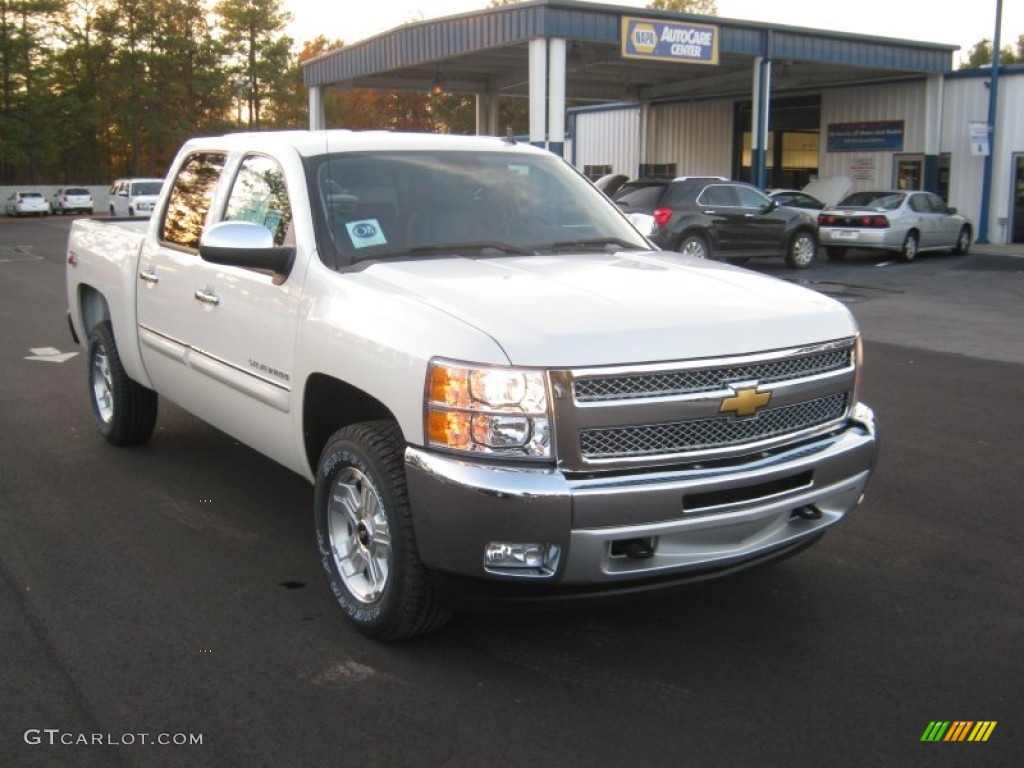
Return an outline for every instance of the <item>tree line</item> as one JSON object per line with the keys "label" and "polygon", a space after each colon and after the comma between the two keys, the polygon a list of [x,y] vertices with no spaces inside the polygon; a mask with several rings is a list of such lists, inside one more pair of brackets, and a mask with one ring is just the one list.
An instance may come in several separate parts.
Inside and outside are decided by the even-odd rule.
{"label": "tree line", "polygon": [[[233,131],[308,127],[308,94],[302,83],[301,60],[344,44],[318,36],[295,53],[293,40],[284,33],[290,18],[278,0],[0,0],[0,184],[98,184],[120,176],[163,176],[180,143],[190,137]],[[354,91],[328,94],[328,124],[357,128],[470,131],[474,114],[471,98],[452,95],[392,94]]]}
{"label": "tree line", "polygon": [[[239,131],[308,127],[308,93],[302,82],[301,61],[342,46],[344,41],[320,36],[297,49],[284,30],[291,19],[278,0],[0,0],[0,184],[100,184],[121,176],[163,176],[180,143],[193,136]],[[328,126],[469,133],[474,129],[475,111],[472,97],[457,94],[397,93],[327,89],[324,102]],[[521,134],[529,121],[525,99],[500,99],[499,121]],[[653,0],[650,6],[715,14],[714,0]],[[972,66],[991,61],[991,45],[982,40],[971,52]],[[1024,36],[1016,48],[1001,51],[1003,64],[1024,59]],[[490,0],[496,7],[516,0]]]}

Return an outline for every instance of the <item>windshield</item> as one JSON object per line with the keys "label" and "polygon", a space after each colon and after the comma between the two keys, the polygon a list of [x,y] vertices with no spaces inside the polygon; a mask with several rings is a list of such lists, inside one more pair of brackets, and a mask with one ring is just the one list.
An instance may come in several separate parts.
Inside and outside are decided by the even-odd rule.
{"label": "windshield", "polygon": [[650,247],[615,207],[582,176],[553,155],[506,151],[396,151],[339,153],[312,158],[309,168],[320,249],[326,261],[342,266],[370,259],[398,257],[425,258],[454,254],[480,256],[581,250],[583,242],[593,250],[605,247],[646,249]]}
{"label": "windshield", "polygon": [[852,207],[863,207],[880,208],[888,210],[893,210],[899,207],[906,195],[887,191],[872,191],[870,192],[858,192],[849,195],[840,202],[839,206]]}
{"label": "windshield", "polygon": [[131,187],[131,194],[134,196],[155,196],[159,195],[162,187],[162,182],[143,182],[133,183]]}

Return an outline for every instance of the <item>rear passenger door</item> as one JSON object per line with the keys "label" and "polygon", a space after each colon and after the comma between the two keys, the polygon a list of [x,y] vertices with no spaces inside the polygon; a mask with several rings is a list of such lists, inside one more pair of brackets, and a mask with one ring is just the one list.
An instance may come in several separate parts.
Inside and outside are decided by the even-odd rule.
{"label": "rear passenger door", "polygon": [[146,287],[140,291],[139,312],[144,360],[158,390],[193,413],[274,458],[284,461],[290,452],[293,348],[301,293],[301,274],[277,275],[261,270],[208,263],[199,256],[198,247],[204,230],[218,221],[248,221],[268,228],[277,246],[294,242],[293,211],[288,189],[299,185],[287,179],[279,161],[262,154],[249,154],[231,161],[225,153],[197,152],[186,160],[173,182],[157,246],[145,253],[140,276]]}

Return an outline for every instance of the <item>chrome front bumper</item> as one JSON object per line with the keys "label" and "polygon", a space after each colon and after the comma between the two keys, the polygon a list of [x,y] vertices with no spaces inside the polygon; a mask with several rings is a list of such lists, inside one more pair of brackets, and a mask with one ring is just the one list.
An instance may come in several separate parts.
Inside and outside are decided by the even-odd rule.
{"label": "chrome front bumper", "polygon": [[[410,447],[406,453],[406,469],[419,555],[428,568],[452,575],[504,581],[530,576],[530,581],[565,585],[622,587],[634,581],[672,579],[760,559],[770,552],[791,549],[818,536],[860,503],[876,459],[876,427],[871,409],[859,404],[843,429],[824,437],[736,465],[570,477],[557,470],[475,464]],[[495,573],[484,566],[484,550],[490,542],[535,542],[556,547],[561,555],[553,573]]]}

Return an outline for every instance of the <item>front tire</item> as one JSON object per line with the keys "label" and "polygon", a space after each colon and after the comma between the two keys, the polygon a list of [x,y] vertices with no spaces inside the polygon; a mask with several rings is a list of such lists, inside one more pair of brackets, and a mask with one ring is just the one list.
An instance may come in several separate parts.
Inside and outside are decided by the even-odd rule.
{"label": "front tire", "polygon": [[789,267],[795,269],[805,269],[813,263],[817,255],[818,243],[812,232],[804,230],[794,234],[787,249],[786,262]]}
{"label": "front tire", "polygon": [[958,235],[957,242],[951,252],[955,255],[965,255],[968,253],[972,239],[970,227],[965,225],[961,229]]}
{"label": "front tire", "polygon": [[908,262],[915,260],[918,250],[918,239],[917,234],[913,232],[909,232],[904,241],[900,254],[901,261]]}
{"label": "front tire", "polygon": [[404,440],[396,423],[389,421],[374,421],[347,426],[334,434],[325,446],[318,465],[315,488],[314,519],[320,560],[333,594],[349,620],[367,636],[383,641],[401,641],[443,626],[451,613],[441,604],[425,567],[419,562],[404,469]]}
{"label": "front tire", "polygon": [[158,398],[156,393],[132,380],[123,368],[116,346],[110,321],[103,321],[94,328],[89,338],[88,356],[90,397],[94,415],[101,433],[109,443],[122,446],[142,443],[150,437],[155,427],[158,405]]}

